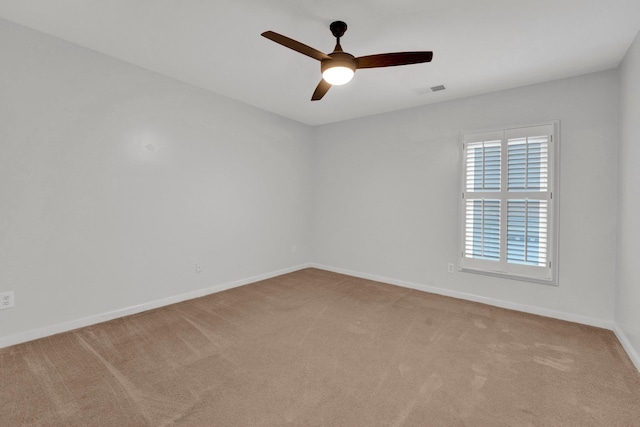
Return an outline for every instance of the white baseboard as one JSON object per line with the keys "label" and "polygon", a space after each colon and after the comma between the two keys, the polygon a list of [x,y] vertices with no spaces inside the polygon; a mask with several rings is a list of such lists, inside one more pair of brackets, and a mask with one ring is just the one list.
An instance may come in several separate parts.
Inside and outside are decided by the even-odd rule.
{"label": "white baseboard", "polygon": [[310,267],[347,275],[391,284],[403,287],[504,308],[612,330],[636,367],[640,372],[640,357],[623,331],[613,322],[595,318],[537,307],[436,287],[419,284],[341,268],[314,263],[306,263],[300,265],[205,288],[174,296],[108,312],[69,321],[3,337],[0,337],[0,348],[18,344],[87,326],[169,305],[257,282]]}
{"label": "white baseboard", "polygon": [[614,325],[613,331],[631,360],[639,372],[640,370],[640,356],[636,350],[633,347],[630,341],[622,329],[616,324]]}
{"label": "white baseboard", "polygon": [[581,324],[609,330],[613,332],[635,366],[640,373],[640,356],[618,324],[612,321],[604,320],[572,313],[566,313],[561,311],[551,310],[545,308],[516,303],[457,291],[414,283],[380,276],[321,264],[311,263],[311,267],[347,275],[408,288],[440,295],[472,301],[494,306],[552,318]]}
{"label": "white baseboard", "polygon": [[233,288],[264,280],[310,267],[312,265],[307,263],[235,281],[200,289],[186,293],[108,312],[60,323],[24,332],[2,337],[0,337],[0,348],[6,347],[65,332],[79,328],[138,313],[219,292]]}
{"label": "white baseboard", "polygon": [[430,286],[384,277],[372,274],[358,272],[346,269],[323,265],[315,263],[310,263],[311,267],[370,280],[372,280],[427,292],[504,308],[572,322],[612,330],[638,371],[640,371],[640,356],[631,344],[628,338],[618,325],[614,322],[571,313],[563,312],[501,300]]}
{"label": "white baseboard", "polygon": [[527,313],[578,323],[605,329],[612,330],[614,326],[613,322],[601,319],[553,310],[502,300],[431,286],[414,283],[396,279],[329,266],[313,263],[311,263],[311,267],[338,273],[413,289],[440,295],[471,301]]}

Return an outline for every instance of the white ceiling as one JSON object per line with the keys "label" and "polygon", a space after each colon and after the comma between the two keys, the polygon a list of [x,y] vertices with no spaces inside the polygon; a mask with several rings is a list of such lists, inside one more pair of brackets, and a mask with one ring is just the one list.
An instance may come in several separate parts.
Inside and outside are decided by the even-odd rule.
{"label": "white ceiling", "polygon": [[[183,81],[311,125],[327,123],[617,67],[640,28],[640,0],[325,0],[0,0],[0,17],[55,36]],[[332,52],[335,41],[328,28],[333,20],[347,21],[349,29],[341,41],[344,50],[356,56],[397,51],[434,50],[434,62],[409,66],[359,70],[350,84],[331,89],[321,101],[311,102],[310,97],[320,79],[320,63],[259,36],[264,30],[273,30],[325,52]],[[427,88],[442,84],[448,88],[444,91],[433,93]]]}

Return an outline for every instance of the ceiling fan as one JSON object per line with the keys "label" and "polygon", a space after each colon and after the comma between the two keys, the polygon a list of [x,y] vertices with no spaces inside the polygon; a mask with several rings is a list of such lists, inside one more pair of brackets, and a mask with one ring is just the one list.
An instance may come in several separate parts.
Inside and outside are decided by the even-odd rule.
{"label": "ceiling fan", "polygon": [[330,24],[330,29],[336,40],[336,45],[332,53],[326,54],[302,43],[272,31],[265,31],[261,35],[273,41],[317,60],[321,62],[322,79],[316,88],[312,96],[311,101],[320,100],[333,85],[343,85],[352,79],[356,69],[385,67],[430,62],[434,53],[430,51],[396,52],[356,57],[342,50],[340,39],[347,30],[347,24],[342,21],[336,21]]}

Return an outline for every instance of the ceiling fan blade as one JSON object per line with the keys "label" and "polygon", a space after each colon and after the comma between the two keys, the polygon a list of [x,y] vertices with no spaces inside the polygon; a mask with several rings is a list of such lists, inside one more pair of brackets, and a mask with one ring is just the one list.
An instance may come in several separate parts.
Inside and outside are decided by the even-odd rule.
{"label": "ceiling fan blade", "polygon": [[331,87],[331,84],[327,83],[324,79],[321,79],[312,96],[311,100],[314,101],[320,100],[327,92]]}
{"label": "ceiling fan blade", "polygon": [[357,69],[368,68],[373,68],[406,65],[427,62],[431,62],[434,53],[430,51],[416,51],[414,52],[402,52],[379,54],[360,57],[356,58]]}
{"label": "ceiling fan blade", "polygon": [[266,31],[261,34],[262,36],[282,45],[312,58],[316,59],[320,61],[324,59],[329,59],[330,57],[326,54],[311,47],[292,39],[272,31]]}

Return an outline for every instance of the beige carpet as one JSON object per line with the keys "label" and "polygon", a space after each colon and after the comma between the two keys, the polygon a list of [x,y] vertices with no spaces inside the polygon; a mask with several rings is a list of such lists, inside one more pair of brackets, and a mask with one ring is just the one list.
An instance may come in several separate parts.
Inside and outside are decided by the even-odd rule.
{"label": "beige carpet", "polygon": [[123,426],[197,425],[202,426],[400,426],[479,425],[621,426],[640,425],[640,376],[611,331],[535,316],[439,296],[314,269],[308,269],[236,289],[0,350],[0,425]]}

